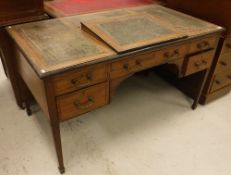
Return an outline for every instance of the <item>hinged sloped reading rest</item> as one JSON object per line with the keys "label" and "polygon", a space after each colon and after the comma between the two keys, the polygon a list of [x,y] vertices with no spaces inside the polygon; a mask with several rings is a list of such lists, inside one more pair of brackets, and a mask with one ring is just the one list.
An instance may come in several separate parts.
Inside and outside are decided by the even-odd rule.
{"label": "hinged sloped reading rest", "polygon": [[133,49],[143,47],[150,45],[177,39],[182,38],[186,36],[185,34],[174,29],[169,27],[168,24],[162,22],[158,19],[151,16],[147,14],[136,14],[134,15],[128,15],[120,17],[115,17],[85,21],[82,21],[82,29],[88,32],[96,35],[100,38],[110,46],[117,52],[122,52]]}

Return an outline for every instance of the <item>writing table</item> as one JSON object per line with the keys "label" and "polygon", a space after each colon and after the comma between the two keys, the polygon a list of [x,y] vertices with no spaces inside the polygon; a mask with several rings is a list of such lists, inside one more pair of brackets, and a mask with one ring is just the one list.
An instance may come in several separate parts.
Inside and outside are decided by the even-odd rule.
{"label": "writing table", "polygon": [[179,78],[197,73],[201,73],[203,79],[200,83],[200,88],[194,101],[192,108],[196,108],[215,53],[220,36],[224,29],[212,24],[183,14],[158,5],[151,5],[143,7],[129,8],[122,10],[115,10],[93,14],[89,14],[18,25],[8,27],[7,30],[15,46],[12,54],[11,61],[15,69],[15,76],[17,77],[20,91],[26,105],[28,113],[30,113],[30,101],[29,94],[32,94],[49,120],[51,127],[58,159],[60,172],[64,173],[65,169],[64,167],[59,124],[67,120],[106,105],[112,100],[113,95],[120,83],[137,72],[157,66],[165,64],[169,65]]}

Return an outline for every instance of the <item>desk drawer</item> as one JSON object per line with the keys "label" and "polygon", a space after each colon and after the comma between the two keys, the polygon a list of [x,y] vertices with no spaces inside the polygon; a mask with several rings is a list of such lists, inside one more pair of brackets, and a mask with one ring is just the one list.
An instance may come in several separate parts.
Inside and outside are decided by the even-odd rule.
{"label": "desk drawer", "polygon": [[184,58],[186,56],[189,44],[188,46],[188,44],[184,44],[182,45],[181,45],[165,48],[159,51],[157,51],[156,56],[156,57],[160,58],[159,57],[163,58],[166,62],[170,61],[171,62],[173,60],[177,60],[181,58]]}
{"label": "desk drawer", "polygon": [[215,37],[210,37],[202,39],[192,42],[193,43],[191,43],[189,51],[190,54],[204,51],[211,49],[215,49],[217,45],[217,38]]}
{"label": "desk drawer", "polygon": [[205,52],[191,56],[190,56],[187,58],[186,59],[183,68],[183,74],[184,76],[188,76],[189,75],[206,69],[210,67],[215,54],[214,50],[210,50],[210,51]]}
{"label": "desk drawer", "polygon": [[56,95],[60,95],[65,93],[77,90],[88,86],[102,82],[106,80],[107,78],[107,68],[105,64],[98,64],[100,65],[91,66],[83,68],[67,73],[57,76],[54,79],[54,87]]}
{"label": "desk drawer", "polygon": [[123,76],[129,74],[157,65],[158,65],[165,61],[164,60],[163,58],[156,58],[155,55],[157,53],[153,52],[147,52],[149,53],[141,54],[137,54],[133,56],[130,56],[126,58],[123,58],[120,60],[112,63],[111,66],[110,78],[114,78]]}
{"label": "desk drawer", "polygon": [[227,54],[223,54],[219,60],[217,65],[216,72],[216,73],[221,72],[226,72],[230,70],[231,72],[231,52]]}
{"label": "desk drawer", "polygon": [[108,88],[108,83],[103,83],[101,84],[95,85],[88,88],[84,89],[65,95],[57,97],[57,106],[59,115],[59,119],[62,121],[67,120],[73,117],[93,110],[107,104],[108,102],[108,98],[109,92]]}
{"label": "desk drawer", "polygon": [[211,92],[213,92],[222,88],[226,86],[231,85],[231,72],[229,73],[219,74],[215,75],[210,91]]}
{"label": "desk drawer", "polygon": [[148,52],[140,54],[137,54],[133,56],[130,56],[119,61],[113,62],[111,65],[111,70],[110,77],[113,78],[119,77],[145,69],[149,68],[170,62],[173,60],[178,60],[176,59],[182,58],[186,55],[187,47],[187,45],[182,45],[178,46],[175,46],[163,49],[158,51]]}

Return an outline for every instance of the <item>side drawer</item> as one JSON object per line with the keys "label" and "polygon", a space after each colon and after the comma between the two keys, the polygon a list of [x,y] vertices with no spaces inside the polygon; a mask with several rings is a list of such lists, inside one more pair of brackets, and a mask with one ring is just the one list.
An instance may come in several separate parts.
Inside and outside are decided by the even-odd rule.
{"label": "side drawer", "polygon": [[109,88],[108,83],[100,83],[102,84],[95,85],[88,88],[84,89],[65,95],[57,97],[57,105],[59,116],[60,121],[63,121],[87,112],[91,111],[107,104],[108,102],[109,91],[108,88]]}
{"label": "side drawer", "polygon": [[106,64],[101,64],[97,65],[81,68],[71,72],[65,73],[61,75],[56,76],[53,80],[54,84],[55,94],[57,95],[61,95],[65,93],[74,91],[88,86],[102,82],[106,80],[107,78],[107,69]]}
{"label": "side drawer", "polygon": [[230,71],[231,73],[231,52],[226,54],[221,55],[221,56],[217,64],[216,71],[216,73],[221,72],[225,72]]}
{"label": "side drawer", "polygon": [[231,85],[231,71],[230,73],[220,74],[215,75],[210,91],[211,93],[222,88],[226,86]]}
{"label": "side drawer", "polygon": [[217,45],[217,38],[213,36],[214,37],[209,37],[198,40],[192,42],[190,46],[189,53],[191,54],[204,51],[206,50],[215,49]]}
{"label": "side drawer", "polygon": [[214,56],[215,53],[214,50],[210,50],[210,51],[205,52],[191,56],[187,57],[185,60],[183,68],[183,74],[184,76],[188,76],[189,75],[206,69],[210,67],[212,63]]}

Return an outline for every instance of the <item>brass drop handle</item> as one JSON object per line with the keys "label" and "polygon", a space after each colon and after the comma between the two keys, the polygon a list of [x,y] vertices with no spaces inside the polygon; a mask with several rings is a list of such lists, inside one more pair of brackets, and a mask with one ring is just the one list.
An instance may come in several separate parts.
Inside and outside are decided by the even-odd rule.
{"label": "brass drop handle", "polygon": [[79,83],[79,78],[74,78],[76,79],[72,79],[71,82],[74,86],[75,85]]}
{"label": "brass drop handle", "polygon": [[179,56],[179,50],[178,49],[174,50],[175,51],[171,54],[169,54],[169,52],[164,53],[164,56],[167,58],[172,58],[176,56]]}
{"label": "brass drop handle", "polygon": [[215,83],[219,85],[222,83],[218,80],[215,80]]}
{"label": "brass drop handle", "polygon": [[82,109],[88,109],[89,108],[95,103],[94,98],[95,97],[89,96],[86,103],[82,103],[78,100],[74,102],[74,104],[77,108]]}
{"label": "brass drop handle", "polygon": [[231,75],[227,75],[228,78],[231,79]]}
{"label": "brass drop handle", "polygon": [[202,60],[202,63],[206,65],[208,62],[206,60]]}
{"label": "brass drop handle", "polygon": [[128,71],[129,70],[129,66],[128,63],[125,63],[123,66],[124,69]]}
{"label": "brass drop handle", "polygon": [[210,46],[208,42],[206,41],[205,41],[201,43],[198,43],[197,47],[202,50],[206,50],[210,48]]}
{"label": "brass drop handle", "polygon": [[142,62],[140,60],[136,60],[136,65],[141,66],[142,66]]}
{"label": "brass drop handle", "polygon": [[164,57],[167,58],[171,57],[169,56],[169,52],[165,52],[167,53],[164,53]]}
{"label": "brass drop handle", "polygon": [[227,63],[223,61],[220,61],[220,64],[224,66],[227,66]]}
{"label": "brass drop handle", "polygon": [[[81,75],[80,77],[72,79],[71,82],[71,84],[77,87],[84,87],[89,85],[90,83],[91,82],[83,83],[85,84],[81,83],[80,84],[80,80],[83,76],[84,78],[84,75]],[[91,81],[93,76],[92,72],[90,72],[85,75],[86,79],[90,81],[90,79]]]}
{"label": "brass drop handle", "polygon": [[92,80],[93,75],[92,72],[90,72],[86,74],[87,81],[88,80]]}
{"label": "brass drop handle", "polygon": [[177,49],[174,51],[174,55],[177,56],[179,55],[179,50]]}
{"label": "brass drop handle", "polygon": [[196,65],[194,66],[199,68],[201,65],[201,64],[197,62],[193,64]]}

